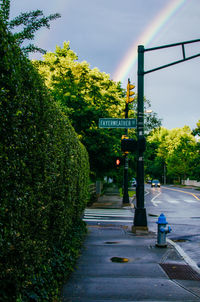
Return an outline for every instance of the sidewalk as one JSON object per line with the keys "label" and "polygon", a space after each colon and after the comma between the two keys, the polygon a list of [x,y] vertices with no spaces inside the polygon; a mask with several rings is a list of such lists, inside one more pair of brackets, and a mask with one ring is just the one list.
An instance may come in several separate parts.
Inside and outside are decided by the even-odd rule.
{"label": "sidewalk", "polygon": [[[162,301],[191,302],[196,301],[200,301],[200,275],[188,265],[171,244],[166,248],[159,248],[155,246],[156,240],[156,234],[150,232],[147,234],[132,234],[130,226],[115,224],[95,223],[92,225],[88,225],[88,234],[80,257],[77,264],[77,268],[63,288],[63,302],[114,302],[147,301],[151,302]],[[118,195],[102,197],[93,207],[100,208],[104,207],[117,208],[122,207],[122,201]]]}

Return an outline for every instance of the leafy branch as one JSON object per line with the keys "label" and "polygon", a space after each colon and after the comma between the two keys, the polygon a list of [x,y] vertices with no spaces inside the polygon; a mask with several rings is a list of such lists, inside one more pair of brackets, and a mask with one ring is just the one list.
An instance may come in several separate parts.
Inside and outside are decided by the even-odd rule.
{"label": "leafy branch", "polygon": [[10,7],[10,0],[0,0],[0,17],[6,24],[8,20],[9,19]]}
{"label": "leafy branch", "polygon": [[[0,0],[0,15],[5,23],[6,23],[8,29],[12,31],[16,29],[16,27],[22,26],[23,28],[22,30],[13,34],[16,42],[20,46],[27,40],[33,40],[35,36],[35,34],[40,28],[45,27],[49,29],[50,29],[50,21],[54,20],[61,17],[60,13],[50,14],[50,15],[46,17],[41,10],[32,11],[27,13],[22,13],[18,16],[12,20],[9,21],[10,4],[10,0]],[[21,47],[23,52],[27,55],[28,53],[37,51],[44,54],[46,51],[32,44],[29,44],[29,45],[25,47]]]}

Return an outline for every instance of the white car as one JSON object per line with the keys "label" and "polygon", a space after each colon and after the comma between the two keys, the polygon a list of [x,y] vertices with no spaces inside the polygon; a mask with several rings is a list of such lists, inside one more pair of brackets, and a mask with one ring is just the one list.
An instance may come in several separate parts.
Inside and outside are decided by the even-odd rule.
{"label": "white car", "polygon": [[137,183],[136,179],[134,178],[132,178],[131,182],[131,186],[132,186],[136,187]]}

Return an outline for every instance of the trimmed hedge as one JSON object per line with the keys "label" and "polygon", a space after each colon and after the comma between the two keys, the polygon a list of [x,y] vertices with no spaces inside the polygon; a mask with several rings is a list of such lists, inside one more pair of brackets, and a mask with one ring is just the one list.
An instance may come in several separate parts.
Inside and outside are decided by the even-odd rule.
{"label": "trimmed hedge", "polygon": [[80,219],[87,202],[88,194],[88,182],[89,168],[87,152],[79,140],[67,117],[61,111],[58,105],[52,100],[41,78],[28,59],[22,53],[0,19],[0,114],[0,190],[1,194],[0,199],[0,301],[58,301],[61,285],[67,275],[71,271],[81,243],[81,237],[85,231],[85,226]]}

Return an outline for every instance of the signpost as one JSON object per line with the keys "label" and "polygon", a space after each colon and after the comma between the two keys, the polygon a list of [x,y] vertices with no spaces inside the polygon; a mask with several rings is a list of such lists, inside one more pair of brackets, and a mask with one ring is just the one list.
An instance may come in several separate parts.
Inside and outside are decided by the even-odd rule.
{"label": "signpost", "polygon": [[136,128],[137,126],[136,119],[128,118],[124,119],[124,118],[119,119],[117,118],[100,118],[99,121],[99,127],[102,128]]}
{"label": "signpost", "polygon": [[[137,126],[137,120],[132,118],[128,118],[128,103],[126,103],[126,114],[125,118],[120,118],[122,119],[116,118],[100,118],[99,121],[99,127],[102,128],[124,128],[126,129],[126,133],[128,133],[128,128],[136,128]],[[124,182],[123,203],[129,203],[128,186],[128,158],[126,153],[125,155],[124,162],[125,160],[124,169]]]}

